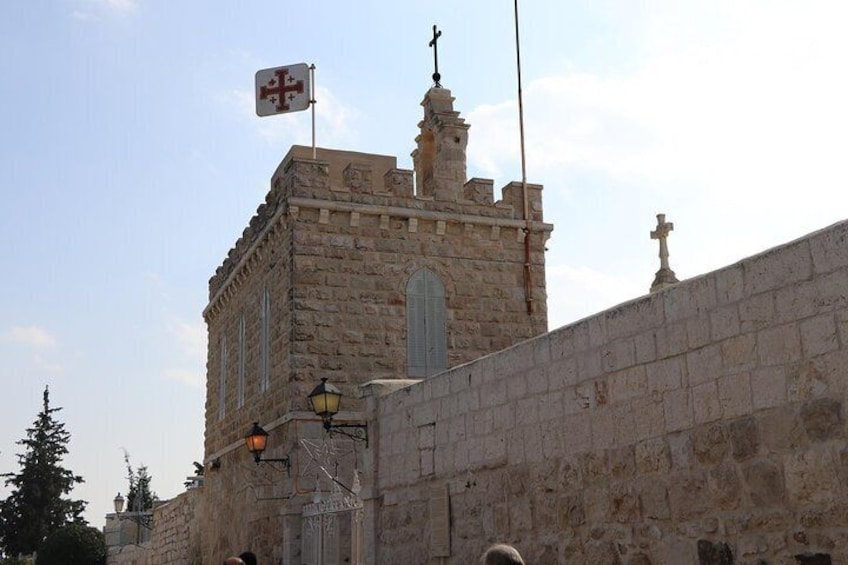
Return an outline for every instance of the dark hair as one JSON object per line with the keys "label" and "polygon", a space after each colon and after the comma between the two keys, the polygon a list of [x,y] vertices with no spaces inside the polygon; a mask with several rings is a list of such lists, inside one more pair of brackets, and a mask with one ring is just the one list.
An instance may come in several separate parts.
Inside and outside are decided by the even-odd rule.
{"label": "dark hair", "polygon": [[256,556],[253,552],[245,551],[238,556],[244,561],[245,565],[258,565]]}
{"label": "dark hair", "polygon": [[485,565],[524,565],[524,562],[519,553],[514,547],[504,544],[496,544],[488,549],[482,557],[481,562]]}

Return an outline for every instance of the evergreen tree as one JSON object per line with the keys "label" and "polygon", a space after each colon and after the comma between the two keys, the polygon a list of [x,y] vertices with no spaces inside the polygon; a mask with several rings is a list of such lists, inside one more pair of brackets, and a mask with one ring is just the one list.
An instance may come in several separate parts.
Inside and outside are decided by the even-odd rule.
{"label": "evergreen tree", "polygon": [[140,465],[137,470],[134,470],[130,462],[129,453],[124,450],[124,457],[128,473],[127,477],[128,481],[128,492],[126,502],[126,511],[136,512],[137,511],[147,511],[152,509],[156,494],[151,489],[151,482],[152,478],[149,474],[147,468],[144,464]]}
{"label": "evergreen tree", "polygon": [[30,554],[37,551],[48,534],[70,523],[86,524],[81,516],[87,502],[66,498],[75,485],[84,480],[61,465],[63,457],[68,453],[67,445],[71,435],[53,415],[62,408],[50,408],[49,387],[45,387],[43,395],[43,407],[32,427],[26,430],[27,437],[16,443],[24,447],[24,453],[17,455],[21,472],[4,474],[6,486],[12,486],[12,492],[0,504],[0,546],[7,555]]}
{"label": "evergreen tree", "polygon": [[95,528],[78,524],[70,524],[51,533],[45,540],[38,553],[37,560],[37,565],[98,565],[106,562],[107,550],[103,533]]}

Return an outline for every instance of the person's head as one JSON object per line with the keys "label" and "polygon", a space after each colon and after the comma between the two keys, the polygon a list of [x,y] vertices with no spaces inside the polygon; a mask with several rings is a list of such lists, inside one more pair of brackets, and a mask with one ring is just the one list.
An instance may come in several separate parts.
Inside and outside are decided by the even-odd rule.
{"label": "person's head", "polygon": [[229,557],[224,561],[224,565],[245,565],[245,562],[239,557]]}
{"label": "person's head", "polygon": [[504,544],[497,544],[490,547],[484,554],[481,559],[482,565],[524,565],[524,561],[518,551],[511,546]]}
{"label": "person's head", "polygon": [[258,565],[256,556],[253,552],[248,551],[241,553],[239,557],[244,561],[244,565]]}

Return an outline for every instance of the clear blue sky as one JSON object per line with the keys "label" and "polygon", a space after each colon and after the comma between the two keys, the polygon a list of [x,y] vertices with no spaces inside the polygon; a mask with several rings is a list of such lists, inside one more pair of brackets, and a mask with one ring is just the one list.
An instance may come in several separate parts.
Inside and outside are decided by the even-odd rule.
{"label": "clear blue sky", "polygon": [[[253,76],[257,69],[302,62],[317,65],[319,146],[395,155],[409,169],[423,94],[431,86],[432,52],[427,46],[434,22],[444,31],[438,48],[442,80],[470,125],[469,176],[495,178],[496,188],[519,178],[513,4],[506,0],[391,0],[233,3],[212,0],[10,0],[0,3],[0,267],[0,472],[17,471],[15,443],[36,417],[45,384],[72,437],[66,465],[87,479],[73,494],[90,502],[87,518],[100,527],[116,493],[127,490],[121,448],[150,469],[154,489],[164,499],[178,494],[194,460],[202,460],[205,354],[204,308],[208,281],[265,196],[270,175],[291,144],[310,144],[309,112],[258,119],[253,112]],[[840,1],[591,1],[538,0],[522,2],[521,23],[528,180],[544,184],[545,219],[556,225],[548,256],[549,316],[552,329],[645,293],[658,267],[657,244],[648,238],[661,211],[676,225],[669,242],[672,269],[684,280],[846,218],[848,205],[848,104],[846,70],[848,5]]]}

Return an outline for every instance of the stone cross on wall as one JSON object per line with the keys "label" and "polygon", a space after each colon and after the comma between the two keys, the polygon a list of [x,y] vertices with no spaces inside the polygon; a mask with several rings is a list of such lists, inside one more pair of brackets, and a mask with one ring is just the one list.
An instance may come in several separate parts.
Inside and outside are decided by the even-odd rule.
{"label": "stone cross on wall", "polygon": [[651,238],[659,240],[659,248],[660,268],[657,273],[649,291],[653,293],[672,284],[679,282],[673,270],[670,268],[668,259],[669,255],[668,251],[667,240],[669,234],[674,228],[673,223],[665,222],[665,214],[657,214],[657,226],[655,230],[649,233]]}

